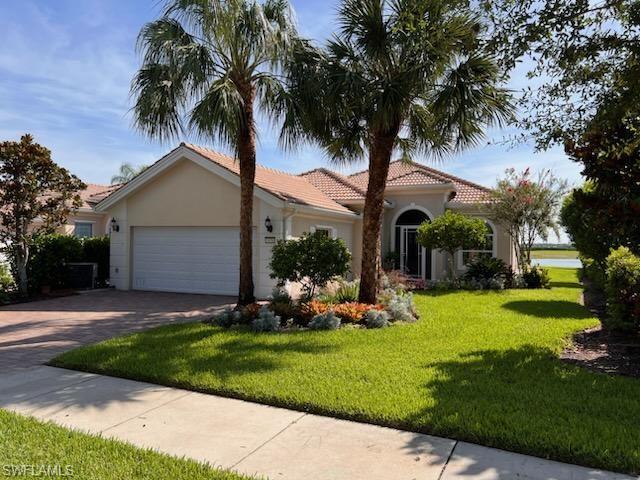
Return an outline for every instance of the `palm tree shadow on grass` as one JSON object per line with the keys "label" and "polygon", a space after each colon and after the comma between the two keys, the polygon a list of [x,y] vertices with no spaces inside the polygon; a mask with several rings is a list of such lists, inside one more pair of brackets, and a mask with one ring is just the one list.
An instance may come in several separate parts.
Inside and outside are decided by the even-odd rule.
{"label": "palm tree shadow on grass", "polygon": [[575,302],[564,300],[516,300],[505,303],[501,307],[521,314],[535,316],[541,318],[576,319],[586,319],[594,316],[583,306]]}
{"label": "palm tree shadow on grass", "polygon": [[[204,384],[198,384],[197,377],[203,374],[216,377],[224,381],[248,374],[269,372],[286,366],[290,353],[323,354],[334,348],[330,343],[319,344],[316,338],[313,342],[302,332],[287,332],[286,342],[274,341],[271,334],[257,334],[247,331],[227,331],[214,327],[205,327],[198,324],[188,324],[155,328],[114,342],[106,342],[79,349],[68,356],[64,355],[52,361],[52,365],[78,369],[206,392],[214,392]],[[205,348],[194,353],[188,350]],[[216,341],[216,337],[222,337],[222,341]],[[210,347],[210,353],[205,350]]]}
{"label": "palm tree shadow on grass", "polygon": [[[486,350],[471,352],[452,360],[425,364],[425,368],[433,371],[424,387],[433,402],[407,419],[405,428],[493,447],[567,462],[620,471],[638,471],[640,467],[640,456],[635,445],[640,445],[640,431],[630,433],[625,424],[638,416],[638,407],[627,401],[630,392],[622,393],[612,377],[595,374],[560,362],[552,350],[529,345],[507,350]],[[499,478],[514,478],[518,472],[508,470],[515,464],[496,465],[484,458],[478,458],[460,473],[471,478],[485,470],[499,468]],[[594,432],[609,432],[618,429],[617,435],[604,435],[594,440]],[[620,442],[610,440],[616,437],[626,439]],[[640,383],[636,391],[640,394]]]}

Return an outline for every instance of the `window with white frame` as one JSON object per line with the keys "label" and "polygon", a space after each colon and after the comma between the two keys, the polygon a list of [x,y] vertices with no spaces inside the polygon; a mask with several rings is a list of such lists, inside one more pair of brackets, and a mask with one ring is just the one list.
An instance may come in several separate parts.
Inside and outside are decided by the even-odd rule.
{"label": "window with white frame", "polygon": [[487,230],[485,244],[482,249],[466,250],[462,250],[458,251],[458,260],[459,268],[465,269],[467,264],[479,257],[491,257],[495,256],[495,234],[493,226],[489,222],[485,222],[486,232]]}
{"label": "window with white frame", "polygon": [[75,222],[74,227],[74,235],[79,238],[92,237],[93,235],[93,223],[89,222]]}
{"label": "window with white frame", "polygon": [[334,227],[321,225],[315,225],[311,227],[311,233],[318,233],[324,236],[326,236],[330,238],[336,238],[336,230]]}

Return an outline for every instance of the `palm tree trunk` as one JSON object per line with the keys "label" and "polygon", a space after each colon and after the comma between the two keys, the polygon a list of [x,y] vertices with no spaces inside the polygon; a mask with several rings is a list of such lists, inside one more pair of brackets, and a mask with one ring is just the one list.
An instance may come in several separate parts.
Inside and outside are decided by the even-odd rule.
{"label": "palm tree trunk", "polygon": [[363,215],[362,240],[362,257],[359,302],[372,304],[376,303],[378,283],[378,275],[380,268],[380,238],[384,204],[384,195],[388,171],[397,132],[375,136],[372,142],[370,150],[368,184]]}
{"label": "palm tree trunk", "polygon": [[240,218],[240,258],[239,281],[238,306],[246,305],[255,302],[254,290],[252,253],[254,184],[255,180],[256,162],[255,128],[253,114],[254,88],[248,87],[243,94],[244,104],[245,125],[239,136],[238,147],[238,153],[240,168],[240,187],[241,195]]}

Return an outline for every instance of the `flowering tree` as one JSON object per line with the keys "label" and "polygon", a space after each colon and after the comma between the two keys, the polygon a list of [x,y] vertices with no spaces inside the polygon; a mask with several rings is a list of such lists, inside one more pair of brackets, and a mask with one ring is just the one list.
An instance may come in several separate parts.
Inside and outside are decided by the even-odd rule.
{"label": "flowering tree", "polygon": [[32,238],[39,233],[49,232],[64,222],[70,210],[81,206],[81,201],[78,191],[86,187],[83,182],[52,161],[50,150],[34,142],[32,135],[24,135],[19,142],[8,141],[0,143],[0,214],[0,241],[9,255],[21,294],[26,294],[28,286],[27,269]]}
{"label": "flowering tree", "polygon": [[547,241],[550,229],[559,235],[559,228],[557,220],[561,201],[567,190],[567,182],[558,178],[549,170],[542,170],[534,180],[529,168],[519,173],[512,168],[506,170],[504,178],[498,180],[497,186],[494,190],[490,207],[492,217],[504,227],[513,239],[518,266],[522,272],[530,266],[530,251],[537,238]]}

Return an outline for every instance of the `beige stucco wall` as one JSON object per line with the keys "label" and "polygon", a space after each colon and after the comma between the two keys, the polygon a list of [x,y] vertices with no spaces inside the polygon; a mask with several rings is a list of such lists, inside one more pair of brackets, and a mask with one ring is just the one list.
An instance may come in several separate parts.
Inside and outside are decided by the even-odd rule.
{"label": "beige stucco wall", "polygon": [[70,214],[67,219],[66,223],[57,229],[58,233],[69,235],[74,235],[75,221],[82,222],[88,222],[93,224],[93,236],[101,236],[107,234],[109,230],[109,215],[102,213],[96,213],[80,211],[77,211]]}
{"label": "beige stucco wall", "polygon": [[[180,226],[239,226],[240,194],[239,187],[198,165],[184,158],[178,162],[126,198],[109,208],[108,215],[117,219],[119,232],[111,232],[111,282],[119,289],[131,289],[131,232],[134,227],[143,226],[171,227]],[[272,244],[271,237],[282,238],[282,210],[255,198],[254,203],[254,224],[256,233],[254,239],[254,280],[257,296],[264,297],[270,294],[274,281],[269,278],[268,266]],[[273,232],[267,232],[263,222],[269,215],[273,225]]]}

